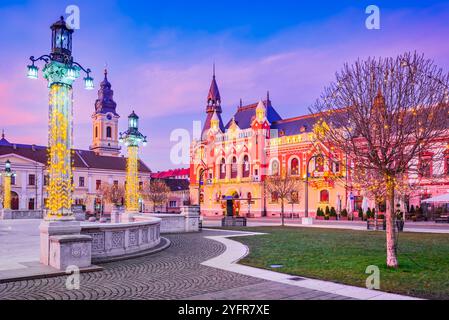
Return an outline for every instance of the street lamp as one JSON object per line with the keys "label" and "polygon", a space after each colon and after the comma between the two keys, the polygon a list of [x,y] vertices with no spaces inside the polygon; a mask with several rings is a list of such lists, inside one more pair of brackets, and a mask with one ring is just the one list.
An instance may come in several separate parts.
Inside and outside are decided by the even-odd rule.
{"label": "street lamp", "polygon": [[73,184],[72,165],[71,156],[73,139],[72,138],[73,122],[72,118],[73,110],[73,98],[72,87],[73,83],[80,75],[81,70],[87,75],[84,79],[86,89],[93,89],[93,80],[90,76],[91,69],[85,69],[78,63],[73,61],[72,52],[72,37],[74,30],[68,27],[62,16],[59,20],[51,25],[52,35],[51,53],[37,58],[30,56],[32,64],[28,66],[27,78],[38,79],[38,68],[35,63],[42,60],[45,64],[43,70],[44,77],[48,82],[49,92],[49,157],[48,164],[49,176],[47,210],[47,220],[73,220],[73,214],[71,209]]}
{"label": "street lamp", "polygon": [[140,133],[138,127],[138,120],[139,118],[134,111],[128,116],[128,130],[123,133],[120,133],[119,141],[127,146],[128,153],[126,182],[125,199],[125,206],[127,213],[137,213],[139,210],[139,192],[138,169],[138,152],[140,144],[146,145],[147,141],[147,137]]}
{"label": "street lamp", "polygon": [[5,167],[3,177],[4,175],[4,190],[3,209],[6,210],[11,210],[11,178],[15,176],[15,174],[11,169],[11,163],[8,159],[5,163]]}

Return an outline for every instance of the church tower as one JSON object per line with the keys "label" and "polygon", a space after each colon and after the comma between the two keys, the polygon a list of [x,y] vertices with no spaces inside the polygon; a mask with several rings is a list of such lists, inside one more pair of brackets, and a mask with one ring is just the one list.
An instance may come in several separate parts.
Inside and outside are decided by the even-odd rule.
{"label": "church tower", "polygon": [[211,84],[207,98],[207,102],[206,113],[207,115],[203,130],[203,137],[206,132],[211,128],[211,122],[214,115],[218,120],[218,127],[223,133],[225,130],[221,116],[222,112],[221,103],[221,98],[220,94],[216,80],[215,71],[215,66],[214,64],[213,72],[213,76]]}
{"label": "church tower", "polygon": [[90,150],[94,151],[96,154],[104,156],[112,156],[116,157],[120,155],[120,148],[118,140],[118,120],[120,117],[116,111],[116,104],[113,99],[113,91],[111,88],[111,84],[107,78],[108,73],[106,69],[104,72],[104,79],[101,83],[98,93],[98,98],[95,103],[95,111],[92,116],[93,122],[93,138]]}

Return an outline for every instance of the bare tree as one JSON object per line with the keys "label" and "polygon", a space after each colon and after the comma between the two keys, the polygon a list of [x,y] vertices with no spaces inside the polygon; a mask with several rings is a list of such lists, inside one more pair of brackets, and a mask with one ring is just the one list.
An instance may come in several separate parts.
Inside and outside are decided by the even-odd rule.
{"label": "bare tree", "polygon": [[395,189],[405,175],[412,181],[421,175],[420,171],[425,156],[431,149],[435,158],[446,145],[440,140],[447,132],[448,105],[447,92],[449,77],[431,61],[415,53],[406,53],[395,58],[370,58],[365,61],[359,60],[352,65],[345,64],[342,70],[336,73],[336,81],[329,85],[310,111],[318,114],[327,128],[323,134],[318,137],[322,142],[345,152],[352,163],[357,163],[359,167],[374,173],[375,179],[380,179],[385,187],[385,197],[387,201],[386,220],[387,267],[398,267],[394,221],[395,203]]}
{"label": "bare tree", "polygon": [[118,206],[123,205],[123,199],[125,195],[125,192],[124,187],[120,186],[117,184],[113,184],[105,183],[100,186],[99,190],[97,190],[97,194],[101,197],[103,201],[112,205]]}
{"label": "bare tree", "polygon": [[155,212],[157,206],[162,206],[166,202],[171,191],[167,184],[162,180],[153,180],[150,182],[145,182],[142,188],[142,192],[144,197],[153,203],[153,212]]}
{"label": "bare tree", "polygon": [[265,181],[266,190],[267,190],[269,194],[276,196],[280,201],[281,205],[281,221],[283,227],[285,223],[284,211],[285,203],[289,201],[299,201],[299,194],[302,187],[301,181],[297,178],[292,176],[284,175],[273,175],[267,177]]}

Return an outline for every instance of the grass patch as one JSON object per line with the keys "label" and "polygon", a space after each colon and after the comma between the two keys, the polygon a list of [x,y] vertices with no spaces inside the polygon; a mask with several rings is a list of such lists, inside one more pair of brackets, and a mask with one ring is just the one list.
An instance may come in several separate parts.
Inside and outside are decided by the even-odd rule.
{"label": "grass patch", "polygon": [[250,254],[239,263],[260,268],[269,269],[271,264],[280,264],[284,267],[275,271],[362,287],[364,287],[367,276],[364,272],[369,265],[377,265],[380,269],[381,290],[389,292],[431,299],[449,299],[449,234],[401,233],[399,239],[399,268],[395,270],[386,268],[385,233],[379,232],[291,227],[260,227],[254,228],[238,229],[242,230],[268,233],[267,235],[232,238],[250,247]]}

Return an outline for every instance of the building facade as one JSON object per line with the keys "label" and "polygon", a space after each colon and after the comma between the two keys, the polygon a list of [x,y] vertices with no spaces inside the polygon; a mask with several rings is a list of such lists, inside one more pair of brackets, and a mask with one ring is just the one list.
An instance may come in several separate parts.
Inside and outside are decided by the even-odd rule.
{"label": "building facade", "polygon": [[[105,206],[99,191],[103,183],[116,184],[124,186],[126,178],[126,158],[120,154],[118,123],[119,116],[116,110],[116,104],[113,99],[113,92],[111,84],[107,78],[107,70],[104,79],[100,84],[100,88],[98,92],[98,98],[95,103],[95,110],[93,116],[93,132],[90,150],[73,150],[72,156],[73,166],[73,200],[75,205],[85,205],[88,212],[103,211],[110,212],[110,206]],[[44,210],[47,196],[46,189],[48,180],[46,167],[48,159],[48,147],[15,143],[8,141],[3,133],[0,143],[0,170],[4,171],[4,165],[7,160],[11,161],[13,170],[16,174],[12,181],[11,209],[16,210]],[[143,161],[139,161],[139,179],[140,183],[150,179],[151,171]],[[142,210],[146,204],[142,199],[141,204]]]}
{"label": "building facade", "polygon": [[[281,206],[276,194],[268,194],[265,181],[268,175],[287,175],[301,181],[297,191],[297,197],[285,204],[285,214],[299,217],[304,216],[305,210],[304,191],[306,187],[305,176],[309,175],[308,192],[308,210],[311,217],[315,216],[318,208],[334,207],[338,212],[345,208],[355,217],[364,200],[365,192],[354,187],[351,180],[351,164],[347,159],[346,155],[320,144],[316,138],[317,130],[320,130],[320,119],[315,115],[305,115],[284,120],[275,109],[268,93],[264,101],[244,106],[241,102],[232,118],[225,124],[222,119],[222,109],[220,92],[214,74],[207,99],[206,118],[201,138],[193,141],[191,145],[190,190],[193,203],[201,203],[202,214],[208,216],[223,216],[228,200],[232,199],[234,215],[254,217],[275,217],[280,215]],[[419,182],[407,197],[399,198],[403,210],[412,205],[419,206],[423,199],[442,194],[449,193],[449,155],[445,160],[434,159],[430,154],[428,178],[420,177]],[[367,205],[372,209],[376,206],[373,199],[366,196]],[[445,139],[443,148],[449,140]]]}

